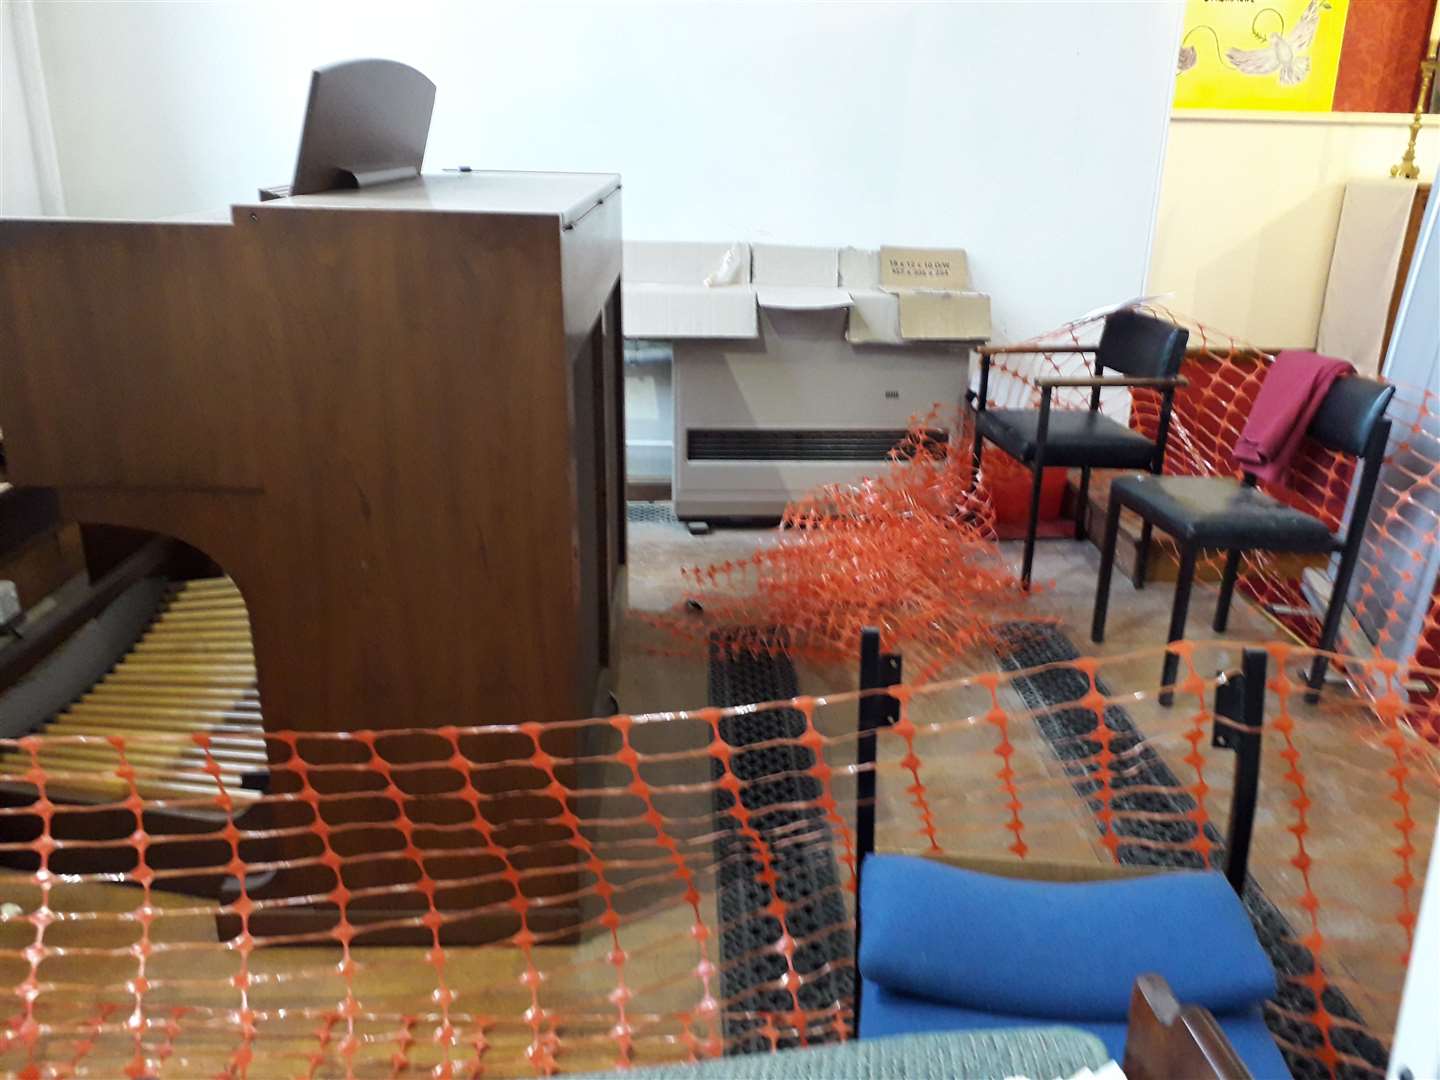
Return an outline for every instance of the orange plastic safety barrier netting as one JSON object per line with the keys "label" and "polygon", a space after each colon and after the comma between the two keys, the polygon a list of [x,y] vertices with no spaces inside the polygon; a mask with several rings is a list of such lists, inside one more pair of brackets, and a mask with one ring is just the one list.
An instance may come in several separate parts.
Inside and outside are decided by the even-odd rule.
{"label": "orange plastic safety barrier netting", "polygon": [[[8,745],[31,762],[0,811],[0,969],[7,992],[0,1066],[17,1076],[505,1076],[641,1065],[845,1038],[852,1015],[857,776],[874,768],[877,849],[1028,863],[1201,866],[1217,862],[1234,765],[1210,743],[1216,675],[1235,670],[1239,646],[1186,643],[1176,705],[1155,704],[1162,650],[895,688],[900,722],[860,738],[855,693],[742,708],[426,731],[418,754],[412,732],[268,735],[293,789],[244,802],[228,789],[202,735],[181,775],[196,794],[160,800],[144,793],[178,775],[152,762],[145,737],[30,737]],[[1296,676],[1311,654],[1271,642],[1262,775],[1247,902],[1280,973],[1271,1024],[1298,1075],[1381,1075],[1440,798],[1437,750],[1412,734],[1395,666],[1346,661],[1389,687],[1371,704],[1339,692],[1310,708]],[[88,808],[64,803],[68,784],[98,772],[116,783],[113,800]],[[1037,685],[1069,679],[1059,704],[1034,704]],[[410,867],[401,882],[373,886],[377,865]],[[856,768],[860,743],[874,739],[878,765]],[[757,756],[790,753],[779,768],[756,771]],[[526,803],[518,818],[512,802],[522,762]],[[94,757],[93,770],[76,772],[75,747]],[[217,878],[230,876],[226,900],[213,900]],[[286,839],[306,845],[274,859]],[[409,944],[374,943],[401,932]]]}
{"label": "orange plastic safety barrier netting", "polygon": [[907,437],[891,452],[888,465],[856,485],[829,485],[787,506],[779,530],[747,558],[684,568],[695,607],[651,620],[676,637],[679,650],[703,656],[718,636],[730,649],[785,653],[799,660],[822,666],[851,663],[861,629],[876,627],[889,644],[917,660],[916,680],[925,681],[989,641],[995,624],[1015,617],[1021,600],[1019,580],[1001,556],[995,541],[994,510],[986,488],[974,485],[969,442],[953,419],[942,428],[940,412],[912,421]]}

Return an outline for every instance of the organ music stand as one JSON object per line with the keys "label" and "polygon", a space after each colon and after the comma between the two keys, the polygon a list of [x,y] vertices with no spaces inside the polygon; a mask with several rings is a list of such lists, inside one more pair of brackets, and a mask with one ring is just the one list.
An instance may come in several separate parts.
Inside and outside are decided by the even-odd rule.
{"label": "organ music stand", "polygon": [[313,71],[294,177],[290,186],[260,189],[261,201],[295,195],[311,194],[346,188],[358,188],[420,176],[436,91],[435,85],[415,68],[390,60],[362,59],[323,66]]}

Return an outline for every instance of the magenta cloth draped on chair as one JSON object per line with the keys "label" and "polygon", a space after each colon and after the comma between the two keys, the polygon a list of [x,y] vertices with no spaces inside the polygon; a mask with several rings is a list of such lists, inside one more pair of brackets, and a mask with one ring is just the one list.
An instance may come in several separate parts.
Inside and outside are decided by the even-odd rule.
{"label": "magenta cloth draped on chair", "polygon": [[1243,432],[1235,446],[1233,456],[1238,465],[1266,483],[1280,483],[1285,480],[1291,461],[1309,425],[1331,386],[1337,379],[1353,374],[1356,369],[1350,362],[1311,351],[1279,351],[1266,375]]}

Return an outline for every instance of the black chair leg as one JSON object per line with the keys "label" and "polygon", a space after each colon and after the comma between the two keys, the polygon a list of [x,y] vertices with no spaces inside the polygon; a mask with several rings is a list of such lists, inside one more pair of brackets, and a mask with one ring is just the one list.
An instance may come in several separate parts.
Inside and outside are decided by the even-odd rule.
{"label": "black chair leg", "polygon": [[1307,682],[1308,689],[1304,699],[1313,705],[1318,702],[1328,665],[1328,658],[1323,654],[1334,650],[1345,608],[1352,577],[1358,558],[1358,542],[1352,550],[1347,550],[1342,556],[1334,582],[1318,644],[1319,655],[1315,656]]}
{"label": "black chair leg", "polygon": [[[1168,638],[1168,642],[1180,641],[1184,637],[1196,560],[1196,547],[1192,544],[1181,544],[1180,561]],[[1179,663],[1179,655],[1167,649],[1164,662],[1159,699],[1160,704],[1168,707],[1173,702],[1173,688]]]}
{"label": "black chair leg", "polygon": [[978,487],[979,482],[983,443],[983,437],[979,431],[977,422],[976,429],[972,445],[972,478],[971,482],[972,490]]}
{"label": "black chair leg", "polygon": [[1092,641],[1098,643],[1103,642],[1116,546],[1118,538],[1120,505],[1112,499],[1107,514],[1101,553],[1101,560],[1097,581],[1097,589],[1092,618]]}
{"label": "black chair leg", "polygon": [[1028,591],[1030,588],[1040,505],[1042,493],[1044,472],[1043,460],[1038,458],[1034,467],[1030,508],[1023,556],[1021,580],[1023,588]]}
{"label": "black chair leg", "polygon": [[1231,549],[1228,553],[1220,588],[1219,599],[1213,623],[1213,629],[1217,632],[1225,632],[1228,624],[1228,618],[1240,562],[1243,553],[1241,549]]}
{"label": "black chair leg", "polygon": [[1147,520],[1142,523],[1141,534],[1137,550],[1136,563],[1132,579],[1133,587],[1138,590],[1143,589],[1146,585],[1151,546],[1152,530],[1152,524]]}
{"label": "black chair leg", "polygon": [[1309,704],[1315,704],[1319,702],[1321,689],[1323,685],[1328,668],[1328,658],[1322,654],[1315,657],[1312,663],[1311,670],[1307,678],[1307,691],[1305,695],[1305,701]]}
{"label": "black chair leg", "polygon": [[1085,539],[1088,516],[1088,491],[1090,480],[1090,467],[1086,466],[1081,468],[1081,476],[1075,518],[1075,540],[1081,540]]}

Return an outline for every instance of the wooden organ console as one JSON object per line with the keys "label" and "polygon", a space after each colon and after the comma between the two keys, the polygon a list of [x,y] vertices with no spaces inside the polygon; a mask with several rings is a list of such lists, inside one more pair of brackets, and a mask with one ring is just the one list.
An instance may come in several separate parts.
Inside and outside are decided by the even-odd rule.
{"label": "wooden organ console", "polygon": [[[393,178],[383,169],[380,182],[235,205],[222,221],[114,222],[58,220],[0,220],[0,418],[12,481],[55,491],[65,519],[171,537],[205,554],[226,577],[169,584],[128,655],[44,730],[187,732],[199,727],[227,737],[226,769],[253,788],[258,768],[273,792],[295,791],[301,776],[273,739],[265,762],[262,731],[341,732],[561,721],[605,712],[625,545],[618,176],[467,171]],[[554,800],[535,794],[485,812],[521,865],[553,866],[539,893],[573,894],[577,853],[536,820],[558,812]],[[345,854],[392,852],[394,808],[357,769],[352,797],[325,809],[326,820],[375,824],[347,834]],[[343,868],[346,887],[414,881],[414,862],[397,853]],[[325,893],[334,883],[314,865],[290,881],[283,870],[247,886],[252,897]],[[440,769],[408,788],[413,814],[442,817],[457,780]],[[428,761],[439,741],[422,733],[383,740],[387,760]],[[441,905],[459,912],[495,901],[494,885],[442,889]],[[532,788],[535,768],[521,763],[476,778],[490,789]],[[516,741],[462,738],[471,761],[511,760]],[[270,862],[313,855],[313,839],[277,835],[262,854]],[[540,909],[538,929],[575,926],[579,909],[557,901]],[[329,909],[274,914],[277,928],[334,923]],[[114,787],[108,774],[68,795],[99,802]],[[563,730],[544,741],[556,757],[575,752]],[[499,932],[477,924],[451,938],[483,941]],[[376,904],[390,911],[425,901],[391,894]],[[445,840],[446,847],[482,847],[479,835]],[[455,878],[485,875],[478,854]],[[363,929],[366,909],[358,900],[348,917]],[[305,758],[330,752],[301,740]]]}

